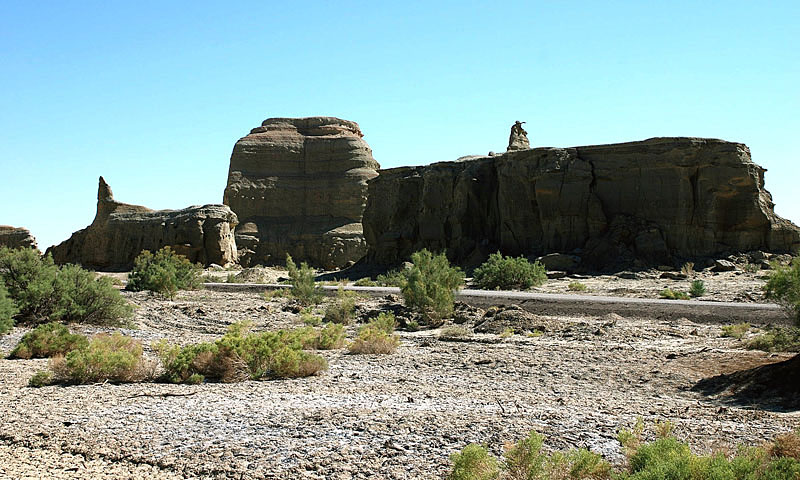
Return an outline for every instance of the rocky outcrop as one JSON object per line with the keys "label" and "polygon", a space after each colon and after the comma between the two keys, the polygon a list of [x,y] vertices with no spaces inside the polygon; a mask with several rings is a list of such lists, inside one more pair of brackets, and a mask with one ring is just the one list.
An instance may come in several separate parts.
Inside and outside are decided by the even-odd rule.
{"label": "rocky outcrop", "polygon": [[15,227],[4,225],[0,225],[0,247],[19,248],[29,248],[38,249],[36,239],[31,235],[30,231],[24,228]]}
{"label": "rocky outcrop", "polygon": [[191,261],[208,265],[212,264],[225,265],[236,261],[237,255],[233,232],[238,222],[236,216],[227,206],[215,204],[194,206],[179,210],[152,210],[146,207],[121,203],[114,200],[112,190],[100,176],[98,194],[97,211],[94,221],[86,228],[74,233],[69,239],[48,249],[47,253],[51,253],[56,263],[74,263],[97,270],[122,271],[130,269],[136,256],[144,250],[155,251],[165,246],[169,246],[178,253],[185,256]]}
{"label": "rocky outcrop", "polygon": [[223,199],[242,221],[235,236],[243,264],[282,263],[288,253],[297,261],[306,261],[313,265],[328,268],[342,267],[363,257],[366,252],[361,223],[367,190],[366,180],[376,177],[378,167],[357,123],[330,117],[269,118],[236,143],[231,156],[228,180]]}
{"label": "rocky outcrop", "polygon": [[497,249],[507,254],[534,256],[555,252],[579,255],[583,268],[608,269],[623,265],[676,263],[684,259],[708,257],[736,251],[794,251],[800,246],[799,227],[775,215],[770,194],[764,188],[764,169],[752,162],[747,145],[711,139],[687,138],[656,138],[638,142],[570,148],[539,148],[458,162],[445,162],[419,167],[405,167],[383,170],[369,185],[369,197],[364,216],[364,232],[369,248],[367,261],[391,266],[407,259],[411,253],[422,248],[446,252],[451,259],[465,266],[476,265]]}

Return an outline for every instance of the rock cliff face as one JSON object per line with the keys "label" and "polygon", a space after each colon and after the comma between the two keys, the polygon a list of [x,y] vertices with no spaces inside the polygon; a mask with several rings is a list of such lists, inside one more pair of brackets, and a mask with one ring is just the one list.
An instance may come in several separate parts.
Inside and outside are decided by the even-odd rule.
{"label": "rock cliff face", "polygon": [[500,250],[506,254],[534,256],[552,252],[577,253],[586,268],[605,269],[636,264],[662,264],[738,251],[791,251],[800,247],[800,231],[796,225],[775,215],[770,194],[764,188],[764,169],[752,162],[747,145],[711,139],[687,138],[656,138],[638,142],[570,148],[538,148],[460,162],[445,162],[419,167],[405,167],[383,170],[369,185],[369,195],[363,221],[369,261],[390,266],[407,259],[412,252],[422,248],[447,252],[450,259],[468,267],[480,263],[490,253]]}
{"label": "rock cliff face", "polygon": [[29,248],[38,249],[36,239],[31,235],[30,231],[24,228],[0,225],[0,247],[4,246],[11,248]]}
{"label": "rock cliff face", "polygon": [[236,215],[225,205],[214,205],[194,206],[179,210],[152,210],[146,207],[121,203],[114,200],[112,190],[100,176],[96,217],[91,225],[73,234],[68,240],[48,249],[47,253],[51,253],[56,263],[74,263],[97,270],[122,271],[130,269],[136,256],[143,250],[155,251],[167,245],[193,262],[224,265],[236,261],[237,254],[233,231],[238,222]]}
{"label": "rock cliff face", "polygon": [[367,190],[366,182],[377,175],[378,165],[355,122],[329,117],[269,118],[236,143],[231,156],[228,180],[223,200],[237,215],[241,222],[236,235],[242,263],[282,263],[287,252],[296,260],[327,268],[342,267],[363,257],[366,252],[361,223]]}

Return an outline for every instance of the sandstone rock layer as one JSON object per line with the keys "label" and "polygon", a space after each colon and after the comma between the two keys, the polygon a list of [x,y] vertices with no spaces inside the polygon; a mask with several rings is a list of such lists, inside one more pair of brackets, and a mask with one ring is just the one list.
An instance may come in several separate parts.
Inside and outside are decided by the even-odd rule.
{"label": "sandstone rock layer", "polygon": [[328,268],[342,267],[363,257],[366,251],[361,222],[367,191],[367,181],[377,175],[378,163],[373,159],[371,150],[363,139],[359,126],[354,122],[331,117],[312,117],[308,118],[269,118],[236,143],[231,156],[228,180],[223,200],[237,215],[241,223],[236,235],[237,244],[242,252],[242,263],[282,263],[289,252],[296,261],[306,261],[313,265]]}
{"label": "sandstone rock layer", "polygon": [[91,225],[75,233],[67,240],[48,249],[47,253],[51,253],[56,263],[74,263],[97,270],[122,271],[130,269],[136,256],[144,250],[155,251],[165,246],[169,246],[178,253],[192,261],[208,265],[213,264],[224,265],[237,261],[237,253],[233,231],[238,222],[235,214],[225,205],[212,204],[201,206],[193,206],[178,210],[152,210],[146,207],[121,203],[114,200],[112,190],[100,176],[96,217]]}
{"label": "sandstone rock layer", "polygon": [[477,264],[498,249],[506,254],[534,256],[554,252],[579,254],[583,267],[604,269],[633,264],[661,264],[743,250],[794,251],[800,246],[799,228],[774,214],[771,196],[764,188],[764,169],[752,162],[747,145],[712,139],[688,138],[655,138],[639,142],[570,148],[539,148],[458,162],[442,162],[427,166],[387,169],[369,183],[369,197],[363,221],[369,261],[391,266],[407,259],[411,253],[422,248],[446,252],[453,261],[469,266]]}
{"label": "sandstone rock layer", "polygon": [[11,248],[29,248],[38,249],[36,238],[32,236],[30,231],[24,228],[4,225],[0,225],[0,247],[4,246]]}

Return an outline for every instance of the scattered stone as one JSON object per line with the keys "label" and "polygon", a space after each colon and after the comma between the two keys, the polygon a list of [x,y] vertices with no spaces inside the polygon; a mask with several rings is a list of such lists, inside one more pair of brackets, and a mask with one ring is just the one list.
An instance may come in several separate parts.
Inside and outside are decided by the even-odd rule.
{"label": "scattered stone", "polygon": [[577,256],[559,253],[553,253],[538,257],[535,259],[543,264],[547,270],[562,271],[572,271],[576,269],[581,262],[581,258]]}
{"label": "scattered stone", "polygon": [[475,332],[480,333],[485,333],[500,334],[510,329],[513,333],[519,334],[538,331],[541,332],[548,331],[544,321],[537,316],[524,310],[517,305],[493,307],[486,311],[482,319],[478,321],[474,328]]}
{"label": "scattered stone", "polygon": [[713,268],[712,266],[712,271],[717,272],[725,272],[732,271],[736,270],[736,266],[732,261],[721,259],[715,260]]}

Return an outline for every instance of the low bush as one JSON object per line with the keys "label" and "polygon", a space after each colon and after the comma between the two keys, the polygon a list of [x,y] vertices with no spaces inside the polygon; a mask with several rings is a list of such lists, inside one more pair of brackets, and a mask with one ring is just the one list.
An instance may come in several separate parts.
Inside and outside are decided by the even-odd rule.
{"label": "low bush", "polygon": [[188,290],[200,288],[202,281],[202,267],[197,264],[192,264],[186,257],[177,254],[168,246],[159,250],[154,254],[147,250],[141,252],[134,261],[134,266],[128,278],[127,290],[134,291],[141,291],[148,290],[170,298],[174,297],[178,290]]}
{"label": "low bush", "polygon": [[748,342],[745,348],[756,350],[760,350],[768,352],[800,352],[800,327],[774,327],[768,329]]}
{"label": "low bush", "polygon": [[344,327],[340,324],[329,323],[319,330],[313,348],[320,350],[330,350],[342,348],[344,344],[345,338]]}
{"label": "low bush", "polygon": [[298,269],[291,256],[287,254],[286,259],[286,264],[288,271],[289,279],[291,286],[291,293],[293,297],[305,305],[313,305],[318,303],[322,297],[320,289],[316,286],[314,270],[310,268],[306,262],[302,262]]}
{"label": "low bush", "polygon": [[706,290],[705,283],[701,280],[694,280],[691,284],[689,293],[691,297],[700,297],[706,294]]}
{"label": "low bush", "polygon": [[18,311],[14,300],[8,296],[8,292],[1,278],[0,281],[0,335],[7,333],[14,327],[14,322],[13,318]]}
{"label": "low bush", "polygon": [[721,328],[722,332],[721,336],[724,337],[739,339],[742,339],[746,333],[750,330],[751,327],[749,323],[744,322],[742,323],[722,326]]}
{"label": "low bush", "polygon": [[351,291],[345,291],[341,285],[337,292],[335,299],[325,307],[324,321],[345,325],[350,325],[353,321],[355,317],[355,309],[357,296],[355,292]]}
{"label": "low bush", "polygon": [[694,270],[695,264],[694,262],[687,262],[685,263],[684,263],[680,270],[683,275],[685,275],[690,278],[694,276],[695,272]]}
{"label": "low bush", "polygon": [[453,463],[453,469],[448,476],[448,480],[491,480],[498,479],[500,475],[500,467],[496,458],[491,455],[486,448],[476,444],[469,444],[460,452],[451,455],[450,459]]}
{"label": "low bush", "polygon": [[406,305],[420,313],[424,321],[435,327],[441,325],[444,319],[452,316],[454,304],[454,291],[462,286],[464,282],[464,274],[458,267],[452,267],[444,254],[435,255],[425,249],[411,255],[412,266],[402,271],[405,278],[404,284],[401,289]]}
{"label": "low bush", "polygon": [[54,290],[55,279],[58,273],[58,268],[50,256],[43,257],[36,251],[30,248],[14,249],[0,247],[0,278],[5,283],[9,296],[15,301],[20,317],[38,322],[50,320],[53,313],[57,299]]}
{"label": "low bush", "polygon": [[773,300],[784,308],[793,319],[800,327],[800,257],[795,257],[790,266],[783,266],[776,263],[772,264],[772,269],[764,289],[766,298]]}
{"label": "low bush", "polygon": [[393,354],[400,343],[400,339],[394,332],[396,325],[396,321],[393,313],[380,313],[377,317],[373,319],[366,325],[359,330],[358,337],[350,344],[349,349],[350,353],[355,354]]}
{"label": "low bush", "polygon": [[666,288],[660,292],[660,298],[664,299],[675,300],[687,300],[691,298],[688,293],[678,291],[674,291],[670,288]]}
{"label": "low bush", "polygon": [[570,282],[567,287],[569,291],[585,291],[589,288],[586,285],[580,282],[574,281],[575,282]]}
{"label": "low bush", "polygon": [[112,279],[108,277],[96,277],[94,273],[83,269],[76,265],[64,265],[55,278],[54,289],[57,299],[54,312],[51,318],[66,322],[89,323],[87,324],[120,326],[133,312],[133,307],[124,299],[113,285]]}
{"label": "low bush", "polygon": [[81,384],[103,382],[107,381],[117,383],[141,381],[147,377],[145,360],[142,355],[142,347],[140,342],[115,332],[113,335],[100,334],[91,339],[86,346],[71,351],[64,357],[56,357],[51,360],[50,367],[53,373],[53,379],[56,383]]}
{"label": "low bush", "polygon": [[58,356],[63,356],[74,350],[87,347],[89,342],[85,336],[71,333],[64,325],[54,322],[41,325],[26,333],[9,355],[9,358],[29,359],[34,358],[48,358]]}
{"label": "low bush", "polygon": [[480,289],[500,289],[504,290],[515,289],[527,289],[533,286],[539,286],[545,283],[547,279],[545,267],[537,261],[532,263],[523,257],[517,257],[503,256],[499,251],[490,255],[487,261],[474,270],[473,281]]}
{"label": "low bush", "polygon": [[[235,382],[249,379],[278,378],[293,378],[313,375],[328,367],[324,358],[301,350],[321,342],[313,328],[307,327],[290,331],[251,333],[248,324],[238,323],[230,326],[226,334],[215,342],[195,344],[182,347],[168,344],[163,340],[155,346],[164,368],[163,380],[175,383],[198,383],[204,381]],[[333,338],[333,332],[329,331],[325,334]]]}
{"label": "low bush", "polygon": [[300,314],[300,319],[304,325],[308,326],[312,326],[312,327],[321,325],[323,319],[318,316],[313,315],[311,307],[303,309]]}
{"label": "low bush", "polygon": [[472,335],[472,331],[466,327],[458,325],[452,325],[447,327],[442,328],[438,336],[442,339],[455,339],[464,338],[468,337]]}
{"label": "low bush", "polygon": [[534,480],[603,479],[636,480],[696,480],[704,479],[795,480],[800,477],[800,432],[779,434],[773,441],[761,447],[740,447],[731,457],[718,452],[708,455],[694,455],[686,444],[678,440],[662,424],[655,440],[646,443],[641,441],[641,430],[619,435],[627,455],[627,466],[615,468],[598,455],[585,449],[549,453],[542,453],[543,437],[535,432],[507,449],[502,462],[493,457],[486,448],[475,444],[467,445],[461,452],[451,455],[453,466],[448,479],[495,479],[500,478]]}
{"label": "low bush", "polygon": [[19,316],[34,323],[53,321],[75,322],[100,325],[121,326],[132,314],[132,308],[113,285],[113,281],[107,277],[97,277],[94,273],[73,265],[56,266],[50,256],[43,257],[31,249],[14,249],[0,248],[0,279],[6,285],[9,295],[14,301],[19,311]]}
{"label": "low bush", "polygon": [[379,286],[378,285],[378,283],[370,278],[371,277],[364,277],[357,280],[353,283],[354,286],[369,287]]}
{"label": "low bush", "polygon": [[401,288],[405,285],[406,277],[403,270],[394,269],[386,272],[377,276],[375,281],[378,286],[391,287],[397,287]]}

